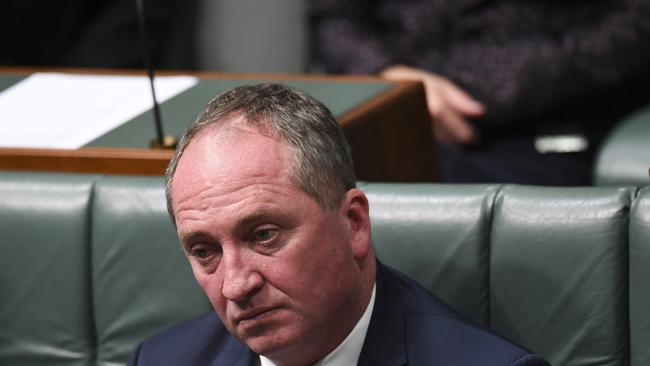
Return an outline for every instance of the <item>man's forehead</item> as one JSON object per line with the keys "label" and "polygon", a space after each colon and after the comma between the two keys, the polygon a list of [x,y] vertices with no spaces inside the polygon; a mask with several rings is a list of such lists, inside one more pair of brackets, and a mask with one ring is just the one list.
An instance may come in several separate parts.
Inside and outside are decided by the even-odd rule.
{"label": "man's forehead", "polygon": [[210,126],[199,132],[187,146],[183,155],[180,160],[184,160],[185,155],[191,155],[196,153],[209,155],[211,161],[216,160],[227,161],[233,154],[237,156],[242,153],[253,155],[260,152],[265,152],[256,157],[262,157],[271,152],[284,151],[286,147],[284,142],[274,134],[265,129],[246,122],[246,117],[240,116],[218,126]]}
{"label": "man's forehead", "polygon": [[278,139],[251,128],[234,126],[224,134],[221,130],[213,131],[209,129],[200,132],[186,148],[174,175],[173,185],[175,190],[178,185],[194,184],[204,181],[220,181],[226,183],[248,177],[256,177],[272,179],[288,176],[290,168],[290,161],[287,147]]}

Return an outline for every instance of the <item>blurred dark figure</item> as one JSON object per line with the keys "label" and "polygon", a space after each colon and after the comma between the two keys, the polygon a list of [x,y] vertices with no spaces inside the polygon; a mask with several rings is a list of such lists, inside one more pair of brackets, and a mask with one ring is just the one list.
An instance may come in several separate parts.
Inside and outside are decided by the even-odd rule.
{"label": "blurred dark figure", "polygon": [[506,182],[549,185],[590,185],[594,155],[603,138],[615,122],[634,109],[650,103],[650,0],[503,1],[473,0],[436,1],[416,0],[311,0],[311,15],[314,48],[318,62],[330,73],[377,73],[393,79],[416,79],[424,82],[429,110],[434,122],[434,133],[438,139],[441,175],[448,182]]}
{"label": "blurred dark figure", "polygon": [[[25,66],[58,66],[81,67],[143,68],[138,29],[136,0],[71,0],[49,1],[23,0],[0,0],[0,37],[2,41],[0,51],[0,65]],[[144,0],[150,54],[153,66],[159,68],[189,69],[195,66],[194,37],[194,19],[197,1],[167,0]]]}

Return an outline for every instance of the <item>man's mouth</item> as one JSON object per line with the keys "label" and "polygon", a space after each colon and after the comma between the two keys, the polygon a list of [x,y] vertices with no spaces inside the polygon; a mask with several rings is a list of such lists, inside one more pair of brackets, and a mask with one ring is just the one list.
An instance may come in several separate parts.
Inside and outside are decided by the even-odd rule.
{"label": "man's mouth", "polygon": [[242,312],[234,317],[235,324],[240,325],[244,325],[250,322],[260,321],[278,312],[281,309],[278,307],[266,307],[264,308],[259,308],[248,311]]}

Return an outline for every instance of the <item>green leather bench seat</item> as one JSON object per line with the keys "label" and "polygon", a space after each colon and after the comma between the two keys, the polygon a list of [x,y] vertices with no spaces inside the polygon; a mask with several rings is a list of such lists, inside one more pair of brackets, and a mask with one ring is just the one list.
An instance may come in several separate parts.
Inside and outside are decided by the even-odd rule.
{"label": "green leather bench seat", "polygon": [[[374,240],[380,260],[407,273],[468,316],[490,326],[503,335],[543,355],[555,365],[621,365],[644,366],[650,364],[650,286],[650,188],[625,187],[548,188],[505,185],[465,185],[361,183],[360,187],[369,194]],[[0,336],[0,365],[123,365],[131,349],[141,340],[174,323],[212,310],[194,281],[165,210],[163,182],[161,178],[96,176],[0,172]]]}

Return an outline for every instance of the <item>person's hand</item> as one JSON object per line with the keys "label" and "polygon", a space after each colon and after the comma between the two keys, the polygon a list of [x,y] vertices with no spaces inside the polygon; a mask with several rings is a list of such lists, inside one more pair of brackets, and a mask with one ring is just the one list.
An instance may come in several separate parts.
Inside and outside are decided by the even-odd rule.
{"label": "person's hand", "polygon": [[476,141],[478,137],[476,130],[466,119],[466,117],[476,117],[485,114],[484,106],[452,82],[442,76],[407,66],[398,65],[389,67],[383,70],[380,75],[392,80],[419,80],[424,84],[428,109],[433,121],[433,132],[436,137],[446,142],[458,144],[468,144]]}

